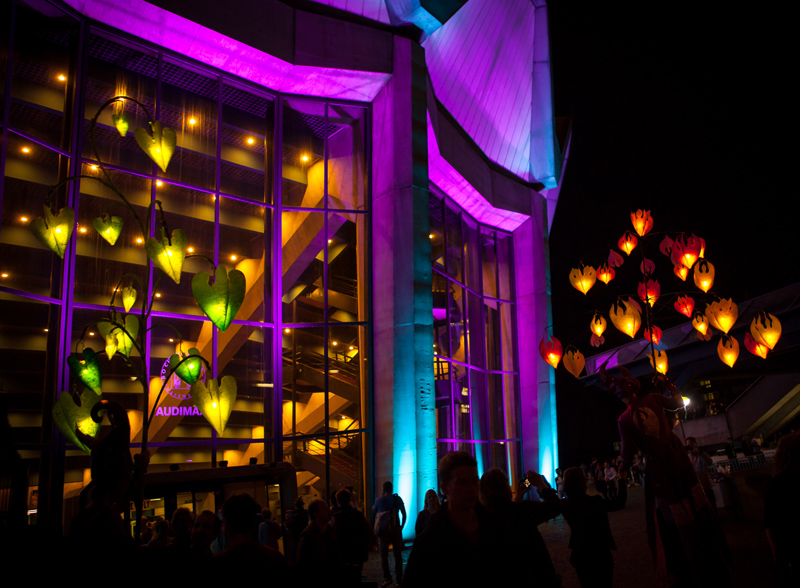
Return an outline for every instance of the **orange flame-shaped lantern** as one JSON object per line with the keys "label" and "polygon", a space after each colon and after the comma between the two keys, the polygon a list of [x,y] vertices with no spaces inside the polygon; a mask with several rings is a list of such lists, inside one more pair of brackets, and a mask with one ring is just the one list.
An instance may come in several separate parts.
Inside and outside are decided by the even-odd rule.
{"label": "orange flame-shaped lantern", "polygon": [[673,243],[671,255],[671,259],[674,265],[682,264],[689,268],[691,268],[700,256],[701,250],[703,246],[703,242],[700,238],[693,234],[688,238],[682,233]]}
{"label": "orange flame-shaped lantern", "polygon": [[641,316],[640,312],[630,301],[626,302],[618,299],[612,306],[609,312],[612,324],[620,331],[626,334],[633,339],[641,326]]}
{"label": "orange flame-shaped lantern", "polygon": [[597,270],[597,278],[606,284],[608,284],[615,276],[615,270],[608,265],[607,263],[603,263]]}
{"label": "orange flame-shaped lantern", "polygon": [[744,339],[744,343],[747,350],[753,354],[758,356],[764,359],[766,359],[769,349],[764,345],[754,340],[750,333],[746,333]]}
{"label": "orange flame-shaped lantern", "polygon": [[652,329],[652,336],[649,329],[645,328],[644,333],[644,337],[655,345],[659,344],[663,334],[662,330],[658,327],[654,325]]}
{"label": "orange flame-shaped lantern", "polygon": [[724,335],[720,340],[717,347],[718,355],[725,364],[732,368],[737,360],[739,355],[739,345],[737,340],[733,337],[726,335]]}
{"label": "orange flame-shaped lantern", "polygon": [[623,251],[628,255],[634,250],[638,243],[638,238],[633,234],[628,231],[626,231],[624,235],[619,239],[618,244],[619,248]]}
{"label": "orange flame-shaped lantern", "polygon": [[707,334],[709,327],[709,322],[705,315],[699,312],[697,312],[694,317],[692,323],[693,327],[699,332],[703,335]]}
{"label": "orange flame-shaped lantern", "polygon": [[686,281],[689,272],[689,268],[681,264],[674,266],[674,274],[678,277],[683,281]]}
{"label": "orange flame-shaped lantern", "polygon": [[700,242],[700,245],[699,258],[704,258],[705,256],[705,250],[706,244],[704,239],[703,238],[699,238]]}
{"label": "orange flame-shaped lantern", "polygon": [[590,329],[593,333],[599,337],[603,335],[607,327],[607,322],[605,318],[599,313],[595,313],[591,321],[590,325]]}
{"label": "orange flame-shaped lantern", "polygon": [[656,280],[647,280],[646,284],[642,281],[638,287],[638,294],[641,300],[647,303],[652,307],[660,295],[661,288],[659,282]]}
{"label": "orange flame-shaped lantern", "polygon": [[560,341],[556,337],[549,338],[546,334],[540,343],[539,348],[540,354],[544,360],[554,368],[556,368],[563,355],[563,348]]}
{"label": "orange flame-shaped lantern", "polygon": [[642,274],[649,275],[653,273],[655,269],[655,265],[653,261],[649,259],[645,258],[640,265],[640,270]]}
{"label": "orange flame-shaped lantern", "polygon": [[661,242],[659,246],[660,252],[670,258],[673,246],[673,241],[667,234]]}
{"label": "orange flame-shaped lantern", "polygon": [[738,318],[738,306],[730,299],[722,299],[706,305],[705,314],[709,321],[710,325],[726,334],[728,333]]}
{"label": "orange flame-shaped lantern", "polygon": [[779,340],[782,332],[782,327],[780,321],[773,315],[765,312],[761,312],[751,321],[750,331],[753,338],[756,342],[772,350]]}
{"label": "orange flame-shaped lantern", "polygon": [[651,364],[657,372],[666,375],[668,368],[668,360],[665,351],[655,350],[655,361],[653,355],[654,354],[647,354]]}
{"label": "orange flame-shaped lantern", "polygon": [[618,267],[622,265],[625,259],[618,253],[612,249],[609,254],[608,261],[608,265],[612,267]]}
{"label": "orange flame-shaped lantern", "polygon": [[695,306],[695,302],[693,298],[689,296],[679,296],[674,304],[674,308],[679,312],[690,318],[691,318]]}
{"label": "orange flame-shaped lantern", "polygon": [[570,282],[574,287],[585,295],[586,295],[596,282],[596,273],[593,267],[580,264],[580,268],[573,268],[570,273],[569,278]]}
{"label": "orange flame-shaped lantern", "polygon": [[713,285],[715,272],[713,264],[704,259],[703,259],[694,268],[694,284],[703,291],[708,292]]}
{"label": "orange flame-shaped lantern", "polygon": [[564,357],[563,362],[565,367],[575,378],[579,378],[585,366],[585,359],[578,349],[568,349]]}
{"label": "orange flame-shaped lantern", "polygon": [[643,236],[651,230],[653,226],[653,220],[650,214],[650,211],[644,211],[640,209],[635,212],[631,212],[631,221],[636,232],[639,236]]}

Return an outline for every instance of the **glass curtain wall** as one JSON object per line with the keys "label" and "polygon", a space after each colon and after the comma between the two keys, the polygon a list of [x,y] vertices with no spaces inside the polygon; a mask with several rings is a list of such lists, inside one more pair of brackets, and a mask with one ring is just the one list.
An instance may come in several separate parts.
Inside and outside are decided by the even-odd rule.
{"label": "glass curtain wall", "polygon": [[[59,393],[71,387],[65,356],[86,346],[100,355],[104,397],[118,402],[129,412],[134,450],[141,441],[143,409],[156,410],[150,429],[151,471],[197,468],[291,461],[297,469],[301,496],[315,497],[351,484],[362,500],[367,447],[368,326],[366,125],[370,112],[363,106],[283,97],[138,42],[88,27],[53,4],[34,0],[4,3],[0,45],[3,111],[0,159],[4,176],[0,198],[0,394],[17,449],[28,468],[30,522],[34,522],[43,462],[62,462],[63,480],[41,481],[66,495],[83,487],[89,478],[89,457],[54,433],[50,413]],[[96,322],[108,316],[110,304],[124,314],[119,296],[112,304],[113,291],[134,281],[133,275],[155,295],[144,358],[132,357],[147,364],[152,398],[161,387],[168,357],[195,347],[211,366],[209,377],[235,376],[239,395],[223,435],[219,436],[193,406],[187,385],[172,377],[158,406],[143,407],[142,387],[119,354],[109,361]],[[179,285],[144,263],[144,238],[159,234],[162,217],[154,214],[144,234],[110,189],[99,182],[98,156],[142,219],[157,200],[169,230],[182,228],[187,236],[186,253],[202,255],[215,264],[244,272],[248,289],[235,321],[221,333],[193,301],[190,284],[197,271],[212,272],[211,262],[200,257],[186,260]],[[93,144],[89,124],[101,103],[120,94],[142,102],[159,122],[175,131],[178,144],[165,174],[137,146],[132,131],[147,124],[144,112],[131,99],[105,110],[98,120]],[[28,226],[41,213],[51,186],[69,175],[87,176],[49,194],[57,209],[69,205],[75,208],[76,227],[63,261],[34,238]],[[97,234],[92,221],[105,213],[122,217],[124,229],[113,247]],[[121,139],[110,117],[124,113],[130,118],[131,134]],[[141,299],[129,313],[141,315]]]}
{"label": "glass curtain wall", "polygon": [[513,272],[512,234],[478,223],[451,201],[432,189],[430,202],[434,332],[434,368],[436,387],[437,444],[439,457],[451,450],[467,450],[477,458],[480,472],[496,467],[506,472],[514,483],[521,472],[520,451],[520,433],[518,427],[518,379]]}

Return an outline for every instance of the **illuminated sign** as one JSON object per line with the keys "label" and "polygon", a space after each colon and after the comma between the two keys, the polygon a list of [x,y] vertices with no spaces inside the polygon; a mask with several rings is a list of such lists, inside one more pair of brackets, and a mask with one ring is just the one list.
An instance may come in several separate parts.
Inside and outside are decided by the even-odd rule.
{"label": "illuminated sign", "polygon": [[[167,394],[180,401],[183,401],[191,398],[190,391],[191,386],[182,380],[173,372],[170,376],[170,358],[167,359],[162,366],[160,374],[162,385],[166,382],[164,390]],[[155,416],[202,416],[202,414],[196,406],[160,406],[156,408]],[[200,380],[204,379],[206,370],[205,365],[201,365]]]}

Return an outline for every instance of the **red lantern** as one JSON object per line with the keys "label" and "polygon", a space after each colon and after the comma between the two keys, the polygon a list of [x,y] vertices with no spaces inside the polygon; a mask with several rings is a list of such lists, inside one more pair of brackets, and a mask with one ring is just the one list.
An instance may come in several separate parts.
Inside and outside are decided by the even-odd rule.
{"label": "red lantern", "polygon": [[624,235],[619,239],[618,244],[619,248],[623,251],[628,255],[634,250],[638,243],[638,238],[627,230]]}
{"label": "red lantern", "polygon": [[546,334],[540,343],[539,348],[540,354],[545,361],[553,367],[556,368],[563,354],[563,349],[560,341],[556,337],[549,338]]}
{"label": "red lantern", "polygon": [[568,349],[564,358],[564,366],[575,378],[579,378],[585,366],[585,359],[578,349]]}
{"label": "red lantern", "polygon": [[638,305],[631,304],[630,297],[627,302],[618,299],[612,306],[609,313],[612,322],[617,329],[631,337],[634,338],[641,325],[641,308],[637,309]]}
{"label": "red lantern", "polygon": [[703,259],[694,267],[694,282],[696,286],[705,292],[708,292],[713,285],[714,281],[715,271],[713,264],[704,259]]}
{"label": "red lantern", "polygon": [[762,312],[751,321],[750,332],[755,341],[771,350],[774,348],[781,336],[782,328],[780,321],[775,316],[765,312]]}
{"label": "red lantern", "polygon": [[615,270],[605,263],[604,263],[597,269],[597,278],[606,284],[608,284],[615,276]]}
{"label": "red lantern", "polygon": [[708,329],[706,333],[701,333],[700,331],[696,331],[696,336],[698,340],[703,341],[710,341],[712,337],[712,333],[710,329]]}
{"label": "red lantern", "polygon": [[659,246],[659,250],[668,257],[670,257],[673,246],[673,241],[667,234],[661,242]]}
{"label": "red lantern", "polygon": [[678,277],[684,282],[688,276],[689,268],[681,264],[674,266],[674,274]]}
{"label": "red lantern", "polygon": [[594,268],[590,266],[584,266],[582,263],[579,268],[573,268],[570,273],[569,278],[570,282],[574,287],[585,295],[586,295],[593,286],[596,280],[596,273]]}
{"label": "red lantern", "polygon": [[693,298],[689,296],[679,296],[674,304],[675,309],[679,312],[690,318],[691,318],[695,306],[695,302]]}
{"label": "red lantern", "polygon": [[730,299],[722,299],[706,305],[705,314],[712,326],[717,329],[727,334],[738,318],[738,306]]}
{"label": "red lantern", "polygon": [[652,336],[649,329],[644,329],[644,337],[655,345],[659,344],[662,337],[662,330],[658,327],[654,325],[652,331]]}
{"label": "red lantern", "polygon": [[727,365],[732,368],[737,360],[739,353],[739,346],[738,342],[735,338],[725,335],[720,340],[717,348],[720,359]]}
{"label": "red lantern", "polygon": [[653,226],[653,220],[650,214],[650,211],[644,211],[640,209],[635,212],[631,212],[631,221],[636,232],[639,236],[643,236],[651,230]]}
{"label": "red lantern", "polygon": [[599,347],[600,345],[604,344],[605,341],[603,336],[599,336],[593,333],[590,339],[590,342],[591,346],[595,347]]}
{"label": "red lantern", "polygon": [[655,269],[655,265],[654,262],[646,258],[645,258],[640,265],[640,270],[642,274],[649,275],[653,273]]}
{"label": "red lantern", "polygon": [[641,300],[647,303],[652,307],[660,295],[661,288],[659,282],[656,280],[647,280],[646,284],[643,282],[639,283],[638,290],[638,294]]}
{"label": "red lantern", "polygon": [[622,265],[624,261],[624,259],[620,254],[613,250],[610,250],[608,261],[608,265],[612,267],[618,267]]}
{"label": "red lantern", "polygon": [[744,339],[744,343],[747,350],[753,354],[758,356],[764,359],[766,359],[769,349],[764,345],[754,340],[750,333],[746,333]]}
{"label": "red lantern", "polygon": [[692,322],[695,329],[703,335],[707,335],[709,328],[709,324],[708,320],[704,314],[699,312],[695,314]]}
{"label": "red lantern", "polygon": [[[668,360],[665,351],[655,350],[655,354],[647,354],[652,367],[653,366],[657,372],[662,374],[666,374],[668,369]],[[655,355],[655,360],[653,356],[653,355]]]}
{"label": "red lantern", "polygon": [[607,322],[605,318],[599,313],[595,313],[591,321],[590,325],[590,329],[593,333],[599,337],[601,337],[605,331],[607,327]]}
{"label": "red lantern", "polygon": [[703,243],[700,238],[693,234],[689,238],[682,234],[673,242],[671,255],[671,259],[674,265],[682,264],[688,268],[691,268],[700,256],[700,254]]}

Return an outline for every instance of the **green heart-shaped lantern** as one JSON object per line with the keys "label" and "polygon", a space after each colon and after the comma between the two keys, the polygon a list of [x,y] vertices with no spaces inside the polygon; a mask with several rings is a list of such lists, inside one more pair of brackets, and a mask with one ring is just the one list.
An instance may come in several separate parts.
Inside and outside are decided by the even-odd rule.
{"label": "green heart-shaped lantern", "polygon": [[89,389],[85,389],[80,396],[80,406],[78,406],[69,392],[62,392],[54,405],[52,413],[55,423],[64,436],[83,451],[90,454],[92,450],[83,442],[96,436],[100,428],[100,423],[96,423],[91,416],[92,407],[101,399],[101,395]]}
{"label": "green heart-shaped lantern", "polygon": [[127,313],[134,305],[137,299],[137,291],[133,286],[123,287],[122,294],[122,299],[124,308]]}
{"label": "green heart-shaped lantern", "polygon": [[112,114],[112,120],[121,137],[125,137],[128,131],[130,124],[128,116],[123,113],[118,114]]}
{"label": "green heart-shaped lantern", "polygon": [[134,345],[134,339],[138,336],[139,323],[138,318],[134,315],[126,315],[125,322],[125,327],[127,333],[118,326],[108,321],[102,321],[97,324],[98,328],[106,343],[105,350],[109,360],[113,358],[114,354],[118,351],[126,357],[129,357]]}
{"label": "green heart-shaped lantern", "polygon": [[195,299],[203,311],[221,331],[225,331],[233,320],[243,301],[246,289],[246,282],[244,274],[238,270],[233,270],[228,274],[225,266],[219,266],[216,270],[213,284],[209,284],[210,278],[206,272],[200,272],[195,275],[192,281],[192,291]]}
{"label": "green heart-shaped lantern", "polygon": [[44,205],[44,219],[38,217],[31,222],[30,227],[34,236],[47,247],[63,259],[67,245],[71,236],[74,225],[74,211],[72,207],[65,207],[60,210],[57,215],[53,214],[49,207]]}
{"label": "green heart-shaped lantern", "polygon": [[190,393],[196,406],[219,435],[223,433],[233,408],[237,393],[236,379],[231,376],[224,376],[218,386],[216,379],[210,379],[208,387],[200,380],[191,385]]}
{"label": "green heart-shaped lantern", "polygon": [[104,215],[101,217],[96,218],[91,222],[100,236],[113,246],[116,242],[121,232],[123,224],[121,217]]}
{"label": "green heart-shaped lantern", "polygon": [[78,378],[84,385],[96,393],[101,395],[101,375],[100,366],[95,352],[90,348],[83,349],[83,359],[79,359],[77,355],[72,354],[67,358],[67,362],[74,377]]}
{"label": "green heart-shaped lantern", "polygon": [[187,239],[183,230],[179,229],[173,230],[171,239],[168,238],[163,228],[161,230],[161,239],[148,238],[145,244],[145,247],[148,257],[177,284],[179,284],[183,264],[185,257]]}
{"label": "green heart-shaped lantern", "polygon": [[[178,366],[174,368],[175,374],[183,381],[190,385],[195,383],[199,379],[203,362],[200,358],[200,354],[199,350],[195,348],[190,348],[187,355],[182,353],[183,357],[177,354],[173,354],[169,360],[169,366]],[[184,358],[189,358],[181,363]]]}
{"label": "green heart-shaped lantern", "polygon": [[162,171],[166,172],[168,164],[175,150],[177,142],[177,138],[175,132],[169,128],[162,128],[160,122],[155,122],[151,124],[152,135],[148,134],[144,128],[138,128],[135,132],[135,137],[138,144],[158,166]]}

